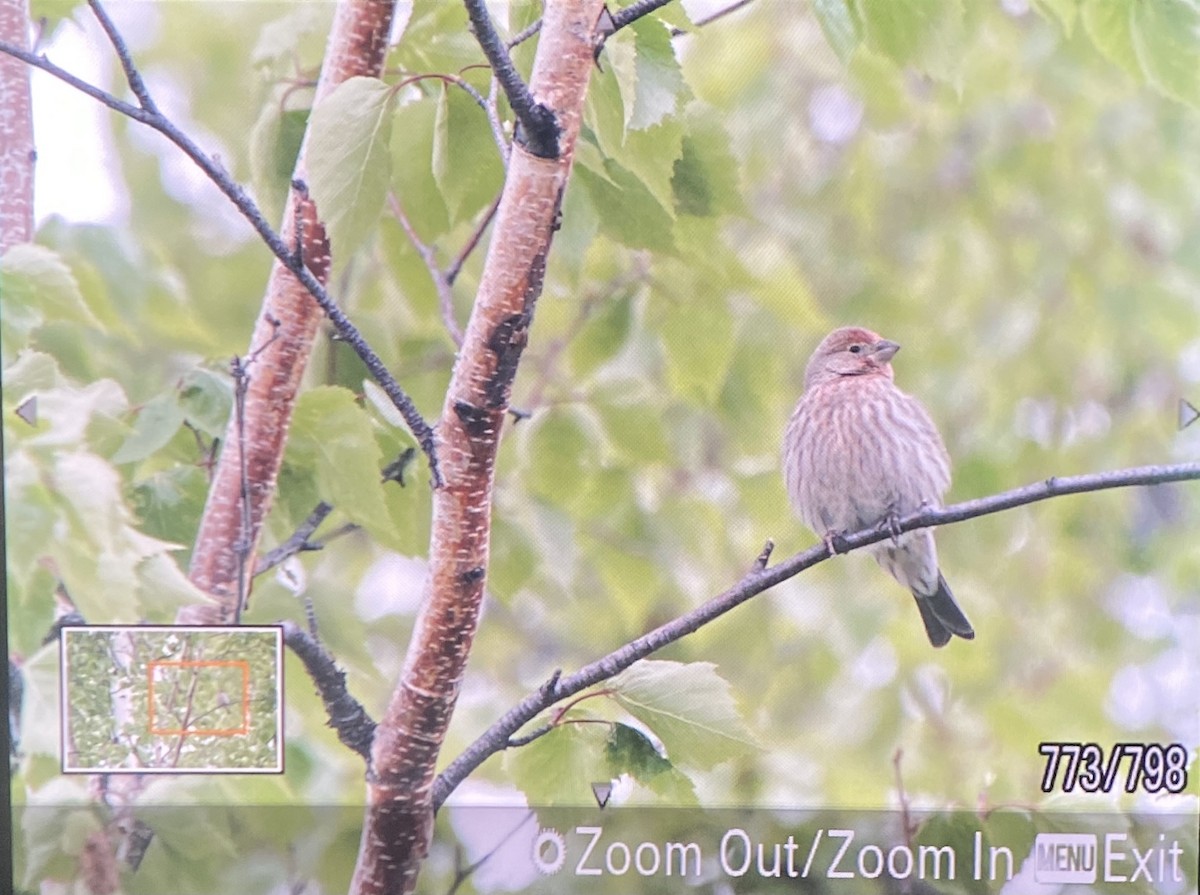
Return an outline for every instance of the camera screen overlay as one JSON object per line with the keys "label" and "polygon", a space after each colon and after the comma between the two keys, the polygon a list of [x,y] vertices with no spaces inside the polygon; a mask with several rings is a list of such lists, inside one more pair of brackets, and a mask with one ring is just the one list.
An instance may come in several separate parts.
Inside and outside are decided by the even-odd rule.
{"label": "camera screen overlay", "polygon": [[1,151],[0,317],[11,886],[18,893],[939,893],[1195,895],[1200,872],[1200,12],[1192,2],[816,0],[279,2],[0,2]]}

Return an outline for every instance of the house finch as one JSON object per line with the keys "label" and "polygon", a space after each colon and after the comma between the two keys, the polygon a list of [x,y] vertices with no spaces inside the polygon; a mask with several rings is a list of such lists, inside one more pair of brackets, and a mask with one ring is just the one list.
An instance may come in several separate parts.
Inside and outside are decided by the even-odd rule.
{"label": "house finch", "polygon": [[[935,426],[920,403],[894,385],[891,360],[901,346],[866,329],[850,327],[835,330],[821,342],[807,364],[804,391],[789,422],[783,445],[783,469],[787,492],[797,515],[834,550],[834,537],[875,525],[894,528],[897,519],[925,507],[937,507],[950,482],[949,458]],[[932,530],[926,529],[899,534],[868,548],[887,572],[913,593],[930,642],[936,647],[944,646],[953,635],[972,640],[975,634],[940,573]]]}

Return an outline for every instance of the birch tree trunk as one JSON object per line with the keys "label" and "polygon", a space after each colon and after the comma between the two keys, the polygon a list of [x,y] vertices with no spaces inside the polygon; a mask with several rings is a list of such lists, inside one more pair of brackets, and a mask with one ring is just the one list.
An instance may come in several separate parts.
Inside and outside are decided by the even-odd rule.
{"label": "birch tree trunk", "polygon": [[[277,260],[274,264],[246,357],[248,380],[240,432],[238,414],[232,415],[197,535],[189,573],[192,582],[214,598],[214,603],[185,606],[176,617],[182,624],[222,624],[236,619],[251,572],[255,547],[272,501],[296,398],[323,312],[301,283]],[[355,76],[380,76],[394,13],[394,0],[340,0],[315,94],[314,107],[343,81]],[[327,283],[331,259],[330,246],[317,209],[307,195],[291,190],[280,235],[288,245],[295,244],[299,219],[303,258],[310,271],[323,284]],[[305,140],[296,163],[293,182],[305,179]]]}
{"label": "birch tree trunk", "polygon": [[[29,241],[33,234],[34,171],[36,155],[33,134],[30,69],[23,61],[7,55],[0,55],[0,255],[13,245]],[[27,0],[0,0],[0,41],[28,50],[29,13]]]}
{"label": "birch tree trunk", "polygon": [[539,158],[515,143],[477,297],[444,403],[438,429],[439,457],[446,485],[434,492],[429,578],[400,681],[374,738],[366,815],[352,892],[362,895],[412,891],[429,844],[433,820],[432,793],[435,765],[454,707],[476,629],[487,573],[494,462],[513,380],[527,340],[570,170],[596,43],[596,27],[604,0],[559,0],[547,4],[530,85],[534,98],[555,113],[559,129],[557,158]]}

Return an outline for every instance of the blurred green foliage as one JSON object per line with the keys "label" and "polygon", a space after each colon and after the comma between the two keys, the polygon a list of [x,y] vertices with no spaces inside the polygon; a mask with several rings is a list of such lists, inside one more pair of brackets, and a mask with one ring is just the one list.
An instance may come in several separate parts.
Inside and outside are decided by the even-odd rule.
{"label": "blurred green foliage", "polygon": [[[896,380],[930,407],[955,463],[951,501],[980,496],[1051,476],[1200,457],[1200,426],[1174,431],[1178,398],[1200,399],[1200,97],[1195,7],[1183,0],[1127,4],[1082,0],[1001,3],[764,0],[700,28],[672,5],[611,38],[592,77],[571,187],[512,403],[531,417],[508,427],[499,456],[487,608],[444,754],[447,761],[556,668],[573,669],[725,589],[746,571],[768,537],[784,555],[813,543],[789,511],[778,470],[779,443],[811,348],[833,326],[858,322],[902,343]],[[617,687],[579,703],[539,742],[483,765],[469,785],[520,786],[535,802],[587,803],[589,776],[630,775],[629,801],[652,804],[898,807],[900,791],[923,808],[1111,808],[1111,801],[1041,795],[1039,740],[1199,742],[1200,496],[1191,485],[1059,499],[940,530],[941,565],[980,636],[933,653],[906,594],[863,556],[840,557],[782,585],[664,652],[701,690],[660,686],[663,711],[714,727],[689,761],[688,738]],[[39,644],[53,617],[51,556],[72,597],[91,623],[165,622],[194,594],[182,574],[206,491],[206,463],[229,410],[228,358],[244,350],[271,259],[212,189],[175,190],[183,169],[135,124],[112,117],[116,181],[132,200],[129,219],[100,225],[45,219],[36,243],[2,261],[9,642],[27,669],[26,731],[54,725],[54,655]],[[489,85],[460,3],[417,0],[381,85],[362,81],[330,97],[309,172],[343,217],[331,290],[429,418],[437,417],[455,354],[426,265],[377,194],[388,183],[417,232],[446,267],[475,230],[502,180],[486,115],[461,87],[419,74],[455,74],[486,96]],[[337,508],[322,533],[352,520],[364,528],[298,560],[291,577],[259,579],[247,622],[303,621],[302,589],[354,692],[378,718],[397,676],[420,592],[430,507],[427,469],[414,462],[404,489],[378,471],[412,444],[350,350],[326,337],[309,367],[264,548],[284,540],[322,498]],[[308,112],[330,5],[163,3],[127,15],[151,90],[170,84],[188,128],[277,215]],[[169,798],[250,804],[353,804],[362,798],[362,762],[337,742],[298,663],[287,661],[287,776],[245,788],[200,778]],[[237,850],[228,815],[205,815],[233,868],[256,873],[281,861],[338,889],[358,846],[354,810],[283,858],[289,834],[264,823],[253,854]],[[53,737],[33,737],[16,769],[14,797],[30,804],[63,804],[63,782],[47,769]],[[175,891],[212,891],[215,869],[189,879],[152,851],[129,891],[153,891],[168,872]],[[487,237],[454,284],[455,314],[465,322],[483,263]],[[17,862],[63,873],[79,835]],[[206,862],[192,836],[160,845],[197,868]],[[537,5],[509,3],[507,35],[533,20]],[[11,412],[37,394],[42,421],[31,429]],[[514,53],[527,72],[536,39]]]}

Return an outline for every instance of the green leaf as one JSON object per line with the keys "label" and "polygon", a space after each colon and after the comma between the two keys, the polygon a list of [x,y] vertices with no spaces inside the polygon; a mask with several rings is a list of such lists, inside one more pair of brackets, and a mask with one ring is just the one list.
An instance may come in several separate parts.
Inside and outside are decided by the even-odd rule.
{"label": "green leaf", "polygon": [[1185,0],[1156,0],[1152,2],[1127,3],[1116,0],[1089,0],[1082,8],[1084,26],[1095,44],[1111,59],[1167,96],[1194,106],[1200,104],[1200,12],[1194,4]]}
{"label": "green leaf", "polygon": [[674,164],[671,184],[675,199],[675,208],[678,213],[692,216],[709,217],[727,213],[740,213],[744,211],[740,180],[740,165],[730,150],[729,137],[715,115],[689,115],[687,132],[682,141],[681,154]]}
{"label": "green leaf", "polygon": [[[413,228],[424,242],[429,243],[446,233],[451,225],[446,202],[430,169],[428,161],[434,156],[435,124],[438,108],[433,100],[420,100],[402,106],[395,112],[391,152],[394,188]],[[421,263],[421,277],[428,282],[428,272]]]}
{"label": "green leaf", "polygon": [[249,159],[252,183],[260,206],[270,221],[281,219],[295,169],[295,164],[304,136],[310,113],[310,109],[286,110],[281,109],[279,96],[270,96],[249,134]]}
{"label": "green leaf", "polygon": [[[596,439],[581,413],[563,406],[540,414],[528,423],[523,440],[524,453],[529,465],[526,481],[531,493],[558,505],[569,504],[582,497],[585,485],[599,460]],[[572,482],[571,489],[563,489],[564,482]]]}
{"label": "green leaf", "polygon": [[598,175],[582,164],[576,169],[575,175],[586,188],[599,217],[601,229],[614,239],[632,248],[642,248],[668,253],[675,249],[671,215],[635,175],[612,160],[605,162],[605,176]]}
{"label": "green leaf", "polygon": [[902,66],[910,65],[933,76],[948,79],[955,78],[961,68],[964,12],[961,0],[854,0],[866,43]]}
{"label": "green leaf", "polygon": [[1086,32],[1096,46],[1112,61],[1134,76],[1140,78],[1142,74],[1132,34],[1132,18],[1130,5],[1122,0],[1086,0],[1080,8],[1081,19]]}
{"label": "green leaf", "polygon": [[29,12],[30,20],[36,22],[45,21],[45,31],[41,35],[41,39],[48,42],[61,20],[73,18],[76,9],[83,4],[83,0],[33,0],[29,5]]}
{"label": "green leaf", "polygon": [[628,294],[611,297],[588,321],[571,341],[568,352],[572,367],[580,376],[586,376],[601,365],[615,357],[626,343],[632,326],[632,299]]}
{"label": "green leaf", "polygon": [[87,307],[74,274],[58,253],[41,245],[24,243],[11,246],[0,258],[0,313],[4,321],[3,351],[6,358],[12,358],[25,343],[31,333],[46,321],[70,321],[95,326],[100,324]]}
{"label": "green leaf", "polygon": [[672,117],[646,129],[629,131],[626,136],[625,144],[617,160],[640,181],[643,186],[651,193],[660,207],[673,216],[675,212],[676,199],[673,187],[675,164],[682,155],[685,130],[679,119]]}
{"label": "green leaf", "polygon": [[1072,32],[1079,10],[1079,0],[1033,0],[1034,7],[1040,10],[1042,14],[1051,17],[1059,23],[1064,33],[1069,36]]}
{"label": "green leaf", "polygon": [[469,65],[485,61],[478,44],[470,30],[464,4],[442,0],[414,0],[411,5],[412,10],[402,39],[394,57],[393,64],[406,71],[428,72],[459,71]]}
{"label": "green leaf", "polygon": [[446,202],[453,223],[472,216],[492,201],[503,183],[504,167],[484,112],[466,92],[457,86],[443,85],[438,95],[432,152],[432,167],[434,178]]}
{"label": "green leaf", "polygon": [[165,446],[174,436],[184,422],[184,413],[177,399],[177,394],[173,391],[156,397],[141,407],[134,421],[132,430],[111,459],[115,463],[127,463],[144,459]]}
{"label": "green leaf", "polygon": [[187,543],[195,537],[196,525],[204,506],[209,485],[204,470],[195,465],[175,467],[161,471],[137,483],[131,494],[131,503],[144,531],[151,536],[178,543]]}
{"label": "green leaf", "polygon": [[859,43],[859,35],[852,11],[847,0],[813,0],[813,10],[829,44],[843,64],[848,64]]}
{"label": "green leaf", "polygon": [[697,803],[695,789],[691,780],[658,752],[651,741],[640,731],[626,724],[614,723],[605,746],[605,756],[608,762],[610,777],[614,779],[626,774],[672,803],[692,805]]}
{"label": "green leaf", "polygon": [[274,20],[263,25],[259,32],[257,41],[250,53],[250,62],[256,68],[283,71],[285,66],[290,72],[299,64],[299,59],[312,52],[320,52],[321,38],[328,33],[331,13],[326,4],[307,2],[290,5],[286,13]]}
{"label": "green leaf", "polygon": [[685,85],[668,29],[659,19],[648,16],[637,20],[625,31],[632,32],[632,41],[619,39],[609,42],[606,48],[620,88],[625,114],[624,126],[628,130],[639,130],[658,124],[675,113]]}
{"label": "green leaf", "polygon": [[[619,155],[624,144],[626,131],[625,127],[626,113],[617,71],[610,67],[604,71],[595,73],[591,78],[584,111],[584,131],[579,142],[580,147],[587,143],[589,135],[604,157],[615,157]],[[603,169],[592,165],[599,174]]]}
{"label": "green leaf", "polygon": [[1195,107],[1200,105],[1200,12],[1195,4],[1181,0],[1134,4],[1133,9],[1133,28],[1135,48],[1149,83],[1166,95]]}
{"label": "green leaf", "polygon": [[393,89],[379,79],[356,76],[337,86],[312,112],[306,155],[308,186],[322,220],[329,231],[333,250],[339,258],[345,259],[355,250],[378,221],[390,179],[389,143],[392,126],[391,104]]}
{"label": "green leaf", "polygon": [[188,422],[210,436],[223,438],[230,415],[233,401],[233,387],[228,377],[198,366],[184,374],[179,385],[179,404]]}
{"label": "green leaf", "polygon": [[716,673],[716,665],[706,662],[684,663],[643,659],[608,681],[608,686],[614,690],[614,698],[632,715],[647,726],[664,744],[668,757],[673,763],[708,769],[756,746],[753,738],[739,715],[727,682]]}
{"label": "green leaf", "polygon": [[658,303],[653,322],[661,340],[665,352],[667,379],[672,390],[685,399],[702,404],[711,404],[720,392],[735,349],[735,322],[723,295],[711,294],[696,294],[691,300],[668,300]]}
{"label": "green leaf", "polygon": [[524,793],[529,804],[541,806],[595,804],[590,785],[594,782],[611,780],[611,773],[605,750],[608,732],[606,725],[589,723],[562,723],[546,734],[518,749],[505,751],[504,758],[505,768],[515,785]]}
{"label": "green leaf", "polygon": [[293,466],[306,471],[314,480],[319,498],[331,504],[392,549],[399,547],[386,503],[380,474],[382,458],[367,412],[355,402],[354,395],[347,389],[329,386],[315,389],[302,395],[297,403],[286,457]]}

